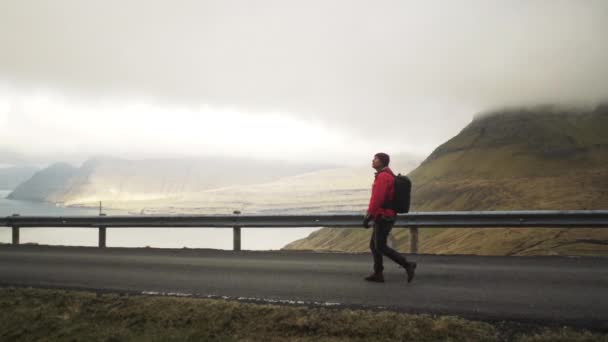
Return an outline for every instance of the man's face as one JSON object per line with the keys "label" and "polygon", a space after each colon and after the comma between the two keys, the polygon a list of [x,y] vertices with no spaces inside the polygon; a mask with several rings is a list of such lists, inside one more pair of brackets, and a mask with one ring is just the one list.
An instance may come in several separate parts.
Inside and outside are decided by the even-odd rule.
{"label": "man's face", "polygon": [[372,168],[377,169],[379,169],[383,167],[383,165],[381,161],[376,157],[374,157],[374,159],[372,161]]}

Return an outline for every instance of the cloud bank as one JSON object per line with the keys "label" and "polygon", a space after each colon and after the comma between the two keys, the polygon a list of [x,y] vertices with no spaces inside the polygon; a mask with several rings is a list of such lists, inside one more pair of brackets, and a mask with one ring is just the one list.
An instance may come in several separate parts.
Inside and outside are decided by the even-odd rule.
{"label": "cloud bank", "polygon": [[[577,0],[475,1],[230,1],[47,1],[7,0],[0,3],[0,81],[4,86],[4,104],[16,115],[14,103],[36,98],[41,89],[68,99],[70,109],[82,106],[93,109],[80,111],[88,120],[121,123],[115,115],[96,108],[98,101],[112,102],[113,109],[145,102],[153,115],[179,118],[194,115],[185,125],[201,124],[212,118],[205,106],[223,113],[242,130],[252,125],[245,117],[267,121],[275,112],[313,138],[320,135],[329,146],[328,153],[337,154],[356,142],[373,150],[387,148],[429,152],[435,146],[457,133],[478,112],[495,107],[544,103],[585,104],[608,99],[608,39],[608,1]],[[129,130],[136,131],[139,115],[123,111],[123,120],[136,123]],[[268,145],[254,143],[254,152],[269,151]],[[54,117],[64,122],[71,114],[54,113]],[[100,150],[103,143],[74,135],[92,143]],[[172,114],[177,106],[190,114]],[[290,138],[298,128],[286,129]],[[8,114],[0,118],[6,127]],[[225,111],[240,113],[238,119]],[[331,141],[333,135],[347,137]],[[280,155],[286,151],[273,151],[271,155]],[[145,127],[142,132],[156,132]]]}

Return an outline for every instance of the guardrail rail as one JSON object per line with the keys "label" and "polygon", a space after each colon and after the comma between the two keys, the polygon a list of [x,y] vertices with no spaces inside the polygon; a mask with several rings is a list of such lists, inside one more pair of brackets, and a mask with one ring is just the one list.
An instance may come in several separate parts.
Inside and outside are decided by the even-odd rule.
{"label": "guardrail rail", "polygon": [[[44,227],[59,228],[74,227],[99,229],[98,246],[102,248],[106,247],[106,228],[136,228],[140,227],[153,228],[163,227],[218,228],[233,228],[233,251],[241,250],[241,228],[301,228],[312,227],[361,228],[363,215],[241,215],[237,213],[233,215],[174,215],[170,216],[150,215],[127,215],[107,216],[103,214],[96,216],[21,216],[17,214],[0,219],[0,227],[8,227],[12,229],[12,244],[19,245],[20,228],[36,228]],[[464,227],[479,228],[504,227],[513,228],[523,227],[528,228],[535,227],[604,228],[608,227],[608,210],[578,210],[574,211],[485,211],[453,212],[414,212],[398,215],[394,228],[410,228],[410,253],[418,253],[418,228],[460,228]]]}

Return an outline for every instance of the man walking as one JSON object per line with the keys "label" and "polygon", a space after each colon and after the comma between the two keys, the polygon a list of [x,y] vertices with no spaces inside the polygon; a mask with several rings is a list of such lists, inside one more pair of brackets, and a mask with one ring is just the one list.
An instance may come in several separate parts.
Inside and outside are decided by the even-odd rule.
{"label": "man walking", "polygon": [[394,198],[394,174],[388,166],[390,161],[389,155],[385,153],[376,153],[372,162],[372,166],[376,171],[369,206],[363,222],[364,228],[369,228],[373,220],[373,230],[370,241],[370,248],[373,255],[374,265],[374,273],[364,278],[366,281],[380,282],[384,282],[383,271],[383,255],[387,256],[406,270],[408,284],[413,279],[416,266],[416,262],[408,262],[405,257],[393,249],[387,246],[387,238],[394,224],[396,215],[396,211],[386,204],[390,203]]}

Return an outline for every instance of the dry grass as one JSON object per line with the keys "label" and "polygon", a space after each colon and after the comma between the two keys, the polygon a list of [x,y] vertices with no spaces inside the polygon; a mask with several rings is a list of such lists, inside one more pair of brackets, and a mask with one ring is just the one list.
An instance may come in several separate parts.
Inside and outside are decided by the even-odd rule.
{"label": "dry grass", "polygon": [[408,341],[500,341],[505,340],[540,341],[608,341],[608,335],[574,330],[566,328],[554,329],[535,327],[524,329],[504,329],[485,322],[473,321],[451,316],[434,317],[427,315],[414,315],[384,311],[379,311],[264,305],[212,299],[106,294],[98,294],[90,292],[21,288],[0,288],[0,341],[148,341],[187,340],[206,341],[319,341],[387,341],[391,340]]}

